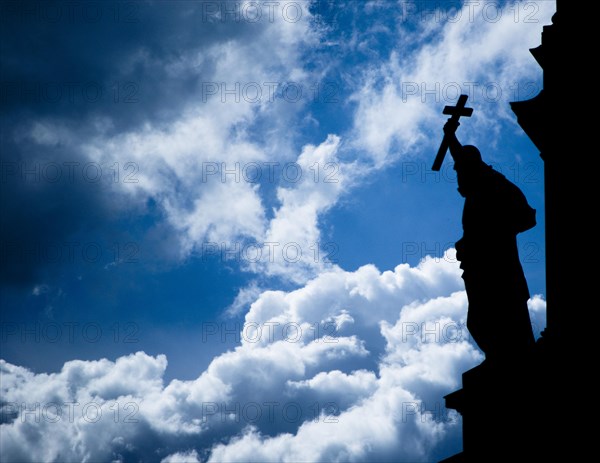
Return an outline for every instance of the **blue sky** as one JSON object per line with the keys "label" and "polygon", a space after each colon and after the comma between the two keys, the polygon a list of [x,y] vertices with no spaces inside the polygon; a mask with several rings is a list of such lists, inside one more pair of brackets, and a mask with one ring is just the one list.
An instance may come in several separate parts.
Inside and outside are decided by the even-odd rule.
{"label": "blue sky", "polygon": [[[477,2],[323,1],[306,2],[127,1],[111,2],[2,2],[0,184],[2,256],[0,304],[0,380],[3,398],[0,445],[3,461],[433,461],[461,450],[460,418],[443,408],[443,396],[460,386],[460,374],[483,359],[464,326],[467,303],[452,245],[461,236],[461,202],[449,158],[439,174],[429,170],[442,136],[443,108],[465,92],[475,113],[458,128],[459,140],[479,147],[485,160],[521,188],[537,212],[538,226],[519,236],[519,250],[531,293],[530,312],[536,334],[545,326],[543,164],[536,149],[517,124],[508,102],[532,98],[541,88],[541,70],[527,50],[539,45],[542,27],[550,22],[555,2]],[[98,420],[90,419],[89,408],[102,411]],[[66,404],[78,402],[71,420]]]}

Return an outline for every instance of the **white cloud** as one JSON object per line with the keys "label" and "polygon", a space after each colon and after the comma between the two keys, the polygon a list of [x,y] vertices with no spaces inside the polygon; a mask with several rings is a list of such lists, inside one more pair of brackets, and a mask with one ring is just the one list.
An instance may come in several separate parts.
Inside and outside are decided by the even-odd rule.
{"label": "white cloud", "polygon": [[[307,50],[318,48],[327,31],[316,26],[306,3],[296,3],[303,8],[298,21],[290,17],[294,9],[288,1],[274,4],[273,21],[265,16],[256,24],[243,22],[242,27],[228,33],[227,40],[196,44],[176,57],[157,58],[142,50],[130,60],[129,66],[156,61],[174,78],[190,74],[202,79],[200,86],[193,87],[173,120],[149,121],[145,124],[117,134],[110,120],[98,120],[85,142],[80,142],[75,130],[68,130],[57,121],[36,121],[31,124],[30,137],[40,143],[61,143],[78,148],[87,159],[109,166],[134,162],[139,166],[135,183],[119,182],[113,186],[131,202],[145,203],[153,198],[178,236],[180,246],[174,252],[181,258],[206,251],[206,245],[219,245],[219,251],[242,249],[253,242],[262,247],[260,258],[241,255],[241,267],[264,275],[282,277],[300,285],[330,266],[325,260],[318,220],[357,184],[399,157],[413,156],[419,146],[436,142],[441,126],[440,107],[451,83],[478,82],[480,94],[488,83],[497,83],[503,90],[503,102],[509,99],[508,90],[516,81],[539,80],[540,70],[526,48],[539,42],[540,25],[546,22],[551,12],[551,2],[539,2],[534,25],[527,23],[525,15],[515,22],[514,5],[507,3],[498,22],[485,21],[483,1],[464,8],[460,21],[418,21],[416,30],[400,27],[395,32],[384,27],[386,35],[396,33],[397,45],[384,63],[375,66],[370,62],[352,71],[363,80],[350,99],[357,103],[352,132],[340,135],[331,134],[324,140],[299,141],[293,129],[301,119],[314,117],[307,109],[308,96],[293,104],[286,98],[270,98],[275,84],[299,83],[307,89],[321,81],[323,74],[332,64],[323,58],[307,62]],[[278,162],[281,170],[288,162],[296,162],[303,175],[301,181],[275,185],[275,199],[263,188],[243,180],[244,168],[252,163]],[[473,93],[471,102],[477,105],[477,115],[462,133],[477,138],[496,130],[492,116],[508,109]],[[343,49],[359,46],[367,32],[356,29],[350,42],[337,44]],[[442,86],[421,102],[422,87],[435,88]],[[253,97],[255,89],[262,94],[256,103],[249,102]],[[417,86],[417,95],[406,95],[413,84]],[[401,23],[402,7],[394,11]],[[467,10],[473,9],[473,21]]]}
{"label": "white cloud", "polygon": [[[56,374],[37,374],[1,360],[2,426],[2,461],[120,461],[125,458],[160,459],[165,462],[194,461],[423,461],[457,450],[460,418],[444,407],[442,396],[459,387],[462,373],[483,359],[465,328],[467,303],[457,262],[448,258],[427,258],[416,267],[401,264],[392,271],[381,272],[370,264],[350,273],[333,267],[294,291],[263,291],[248,309],[240,346],[216,357],[196,380],[163,382],[167,361],[163,355],[153,357],[140,352],[109,361],[70,361]],[[546,303],[537,295],[529,302],[532,318],[543,320]]]}
{"label": "white cloud", "polygon": [[262,291],[261,290],[255,281],[254,281],[245,287],[239,289],[237,294],[234,300],[230,306],[226,310],[226,314],[229,316],[235,316],[240,314],[244,312],[250,305],[254,300],[256,300]]}
{"label": "white cloud", "polygon": [[194,450],[187,452],[179,452],[168,456],[162,459],[161,463],[201,463],[198,453]]}
{"label": "white cloud", "polygon": [[[293,292],[262,292],[246,315],[246,329],[242,343],[236,349],[215,357],[209,366],[196,380],[162,382],[167,363],[165,356],[152,357],[140,352],[113,360],[67,362],[58,374],[37,374],[9,363],[1,362],[3,408],[2,441],[3,461],[63,460],[68,461],[118,460],[127,454],[143,459],[235,461],[351,461],[392,458],[427,459],[428,452],[454,435],[458,421],[441,417],[441,396],[457,386],[462,372],[482,358],[466,336],[462,339],[438,327],[436,334],[423,337],[411,328],[415,325],[441,323],[458,326],[465,321],[466,299],[460,288],[460,269],[448,259],[426,259],[415,269],[402,264],[393,271],[381,272],[369,265],[352,272],[330,269]],[[437,409],[436,420],[423,411]],[[28,414],[19,410],[21,403],[31,410]],[[63,414],[54,420],[56,408],[60,408]],[[303,331],[287,330],[291,325]],[[72,403],[72,417],[66,412]]]}
{"label": "white cloud", "polygon": [[[309,100],[308,90],[316,83],[304,68],[303,51],[318,44],[319,32],[313,23],[308,2],[275,2],[270,5],[259,5],[263,15],[254,23],[252,12],[257,2],[243,2],[237,6],[241,21],[238,25],[221,21],[212,8],[226,8],[216,2],[209,6],[209,16],[227,31],[223,39],[206,41],[199,35],[198,42],[173,54],[153,54],[143,46],[126,64],[130,71],[139,66],[164,69],[171,80],[192,79],[195,83],[184,97],[178,93],[174,99],[179,112],[175,117],[148,117],[145,123],[118,133],[109,116],[86,127],[83,142],[81,126],[71,127],[59,119],[32,121],[25,132],[30,140],[40,145],[61,144],[77,150],[85,160],[111,166],[134,163],[138,168],[130,181],[115,182],[112,186],[119,200],[115,204],[135,203],[143,206],[152,197],[180,239],[179,257],[186,257],[195,252],[203,252],[203,245],[213,242],[228,249],[250,242],[264,243],[270,233],[264,195],[257,184],[245,181],[246,167],[255,163],[267,171],[266,163],[277,163],[281,166],[296,160],[298,149],[295,138],[289,135],[289,129]],[[294,92],[275,98],[275,93],[302,86],[304,95],[296,103]],[[204,17],[203,3],[187,6],[190,19],[195,14]],[[154,97],[150,85],[143,96],[147,99]],[[307,214],[314,215],[315,205],[306,206]],[[280,235],[281,247],[287,243]],[[166,102],[165,111],[173,111]]]}
{"label": "white cloud", "polygon": [[[476,108],[475,116],[460,130],[462,135],[472,139],[475,144],[484,139],[489,143],[494,141],[498,119],[515,120],[509,110],[508,102],[532,97],[531,87],[540,89],[541,70],[527,49],[540,44],[541,25],[550,23],[550,17],[554,10],[554,2],[535,2],[536,15],[525,15],[521,2],[508,3],[501,9],[497,21],[489,8],[491,2],[468,2],[454,22],[430,20],[436,16],[426,16],[427,20],[420,20],[423,7],[417,3],[415,11],[409,10],[406,18],[416,20],[417,33],[408,34],[405,29],[401,29],[401,45],[390,54],[389,60],[365,73],[364,86],[352,96],[358,104],[355,120],[355,146],[366,150],[376,167],[399,157],[410,158],[424,146],[430,148],[439,140],[444,119],[440,111],[444,104],[454,104],[460,92],[470,95],[469,103]],[[521,16],[514,16],[520,10]]]}
{"label": "white cloud", "polygon": [[531,297],[528,302],[529,313],[532,326],[535,337],[538,338],[546,326],[546,301],[542,295],[536,294]]}
{"label": "white cloud", "polygon": [[335,204],[347,183],[344,178],[346,165],[341,163],[336,156],[340,142],[339,136],[330,135],[320,146],[306,145],[296,162],[296,170],[302,173],[302,177],[290,188],[278,187],[277,196],[281,205],[275,212],[265,235],[265,242],[278,244],[277,249],[273,254],[273,259],[261,261],[263,272],[269,275],[285,275],[300,282],[305,281],[320,269],[330,267],[319,253],[322,249],[318,220],[319,216]]}

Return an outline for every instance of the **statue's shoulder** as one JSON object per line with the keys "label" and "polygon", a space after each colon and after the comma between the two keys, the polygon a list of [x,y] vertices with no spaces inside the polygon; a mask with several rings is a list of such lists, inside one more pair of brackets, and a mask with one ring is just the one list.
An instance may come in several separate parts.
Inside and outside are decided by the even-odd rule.
{"label": "statue's shoulder", "polygon": [[517,195],[523,195],[523,194],[520,188],[506,177],[505,175],[500,172],[496,170],[491,166],[488,166],[487,174],[488,178],[486,179],[490,184],[493,188],[501,188],[510,192]]}
{"label": "statue's shoulder", "polygon": [[492,165],[487,165],[487,167],[485,170],[486,174],[492,177],[494,180],[501,181],[509,182],[510,183],[508,179],[500,172],[494,169]]}

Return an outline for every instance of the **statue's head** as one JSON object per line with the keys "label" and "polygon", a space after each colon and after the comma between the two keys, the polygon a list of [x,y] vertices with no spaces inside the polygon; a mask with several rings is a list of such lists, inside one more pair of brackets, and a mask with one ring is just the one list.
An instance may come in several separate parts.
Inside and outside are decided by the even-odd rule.
{"label": "statue's head", "polygon": [[459,164],[464,164],[465,167],[480,167],[483,163],[480,151],[479,152],[478,148],[472,145],[463,145],[461,153],[462,155]]}

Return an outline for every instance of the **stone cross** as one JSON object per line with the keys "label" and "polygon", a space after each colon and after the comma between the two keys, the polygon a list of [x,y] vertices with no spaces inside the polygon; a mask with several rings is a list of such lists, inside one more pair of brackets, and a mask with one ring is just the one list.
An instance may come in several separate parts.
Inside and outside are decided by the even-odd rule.
{"label": "stone cross", "polygon": [[[465,107],[468,96],[463,94],[459,98],[456,106],[445,106],[442,114],[451,115],[450,120],[458,121],[461,116],[470,117],[474,109]],[[448,149],[448,141],[446,136],[444,136],[431,169],[434,171],[439,171],[440,169]]]}

